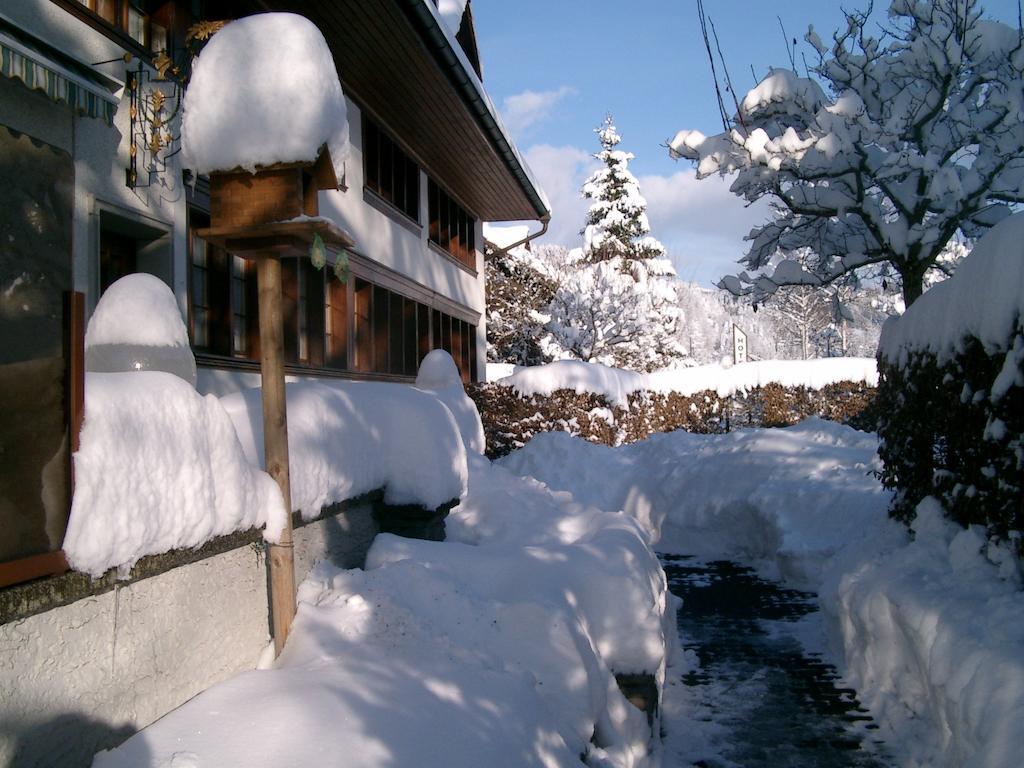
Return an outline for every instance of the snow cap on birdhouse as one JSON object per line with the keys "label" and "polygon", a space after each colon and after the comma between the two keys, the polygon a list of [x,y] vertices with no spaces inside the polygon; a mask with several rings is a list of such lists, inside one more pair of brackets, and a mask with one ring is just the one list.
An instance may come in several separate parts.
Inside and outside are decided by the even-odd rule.
{"label": "snow cap on birdhouse", "polygon": [[232,21],[214,35],[196,60],[185,96],[182,129],[184,164],[200,175],[243,169],[254,173],[258,168],[283,164],[314,163],[326,147],[337,180],[342,178],[350,140],[346,104],[331,52],[320,30],[307,18],[291,13],[264,13]]}

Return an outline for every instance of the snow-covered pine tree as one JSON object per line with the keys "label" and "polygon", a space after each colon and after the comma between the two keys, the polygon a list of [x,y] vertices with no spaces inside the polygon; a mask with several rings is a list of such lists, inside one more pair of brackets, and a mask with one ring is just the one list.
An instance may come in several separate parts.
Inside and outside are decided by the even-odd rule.
{"label": "snow-covered pine tree", "polygon": [[571,263],[550,305],[552,336],[562,355],[629,369],[647,371],[666,366],[683,355],[675,335],[679,312],[676,300],[675,271],[661,243],[650,235],[645,201],[627,164],[635,155],[616,149],[621,140],[610,114],[596,131],[602,149],[593,156],[605,165],[583,184],[582,197],[592,200],[583,230],[584,246]]}

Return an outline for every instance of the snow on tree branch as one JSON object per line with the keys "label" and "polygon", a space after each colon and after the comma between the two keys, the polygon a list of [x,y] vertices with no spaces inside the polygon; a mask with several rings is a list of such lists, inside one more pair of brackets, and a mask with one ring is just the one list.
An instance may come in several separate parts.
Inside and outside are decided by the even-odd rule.
{"label": "snow on tree branch", "polygon": [[[761,300],[783,285],[824,285],[871,265],[899,276],[908,306],[924,291],[926,273],[937,265],[943,250],[955,235],[974,238],[1009,214],[1013,204],[1024,202],[1024,50],[1020,31],[1000,23],[983,20],[977,0],[894,0],[889,11],[892,28],[877,39],[868,32],[866,13],[847,13],[847,24],[828,47],[810,26],[805,39],[819,55],[811,79],[787,70],[774,70],[742,99],[732,130],[708,137],[697,131],[680,131],[670,143],[670,154],[697,162],[698,176],[736,174],[731,190],[749,202],[766,196],[775,203],[773,218],[746,235],[751,245],[741,263],[752,272],[726,277],[719,286]],[[810,265],[797,270],[778,257],[808,247],[818,256]]]}

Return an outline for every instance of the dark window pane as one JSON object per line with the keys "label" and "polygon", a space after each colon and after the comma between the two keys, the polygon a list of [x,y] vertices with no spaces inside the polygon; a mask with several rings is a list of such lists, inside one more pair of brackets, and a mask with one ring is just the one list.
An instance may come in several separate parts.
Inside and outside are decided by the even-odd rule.
{"label": "dark window pane", "polygon": [[315,367],[322,367],[324,363],[325,325],[325,281],[326,271],[315,268],[309,260],[303,258],[302,262],[307,275],[307,294],[306,303],[308,364]]}
{"label": "dark window pane", "polygon": [[441,312],[441,348],[451,354],[452,350],[451,325],[452,318],[448,315]]}
{"label": "dark window pane", "polygon": [[370,189],[378,193],[380,192],[379,134],[377,128],[368,120],[364,118],[363,123],[363,149],[365,184]]}
{"label": "dark window pane", "polygon": [[404,321],[404,304],[406,300],[403,296],[395,293],[390,293],[388,332],[389,340],[389,360],[388,371],[393,374],[404,374],[404,345],[403,341]]}
{"label": "dark window pane", "polygon": [[298,268],[298,260],[294,258],[281,259],[282,305],[284,356],[285,362],[293,364],[299,362],[300,345],[299,340],[299,314],[300,290]]}
{"label": "dark window pane", "polygon": [[354,311],[355,333],[355,369],[361,371],[372,371],[372,362],[373,338],[371,319],[371,313],[373,301],[373,286],[369,283],[362,280],[356,279],[354,286],[354,296],[355,304]]}
{"label": "dark window pane", "polygon": [[432,328],[431,349],[438,349],[442,348],[442,320],[443,314],[435,309],[431,309],[432,319]]}
{"label": "dark window pane", "polygon": [[428,205],[429,227],[429,239],[436,244],[439,243],[439,233],[440,229],[439,214],[439,191],[433,180],[428,180]]}
{"label": "dark window pane", "polygon": [[394,202],[394,185],[393,180],[394,167],[393,144],[388,138],[382,135],[380,142],[381,151],[380,154],[380,194],[390,202]]}
{"label": "dark window pane", "polygon": [[450,351],[458,369],[462,373],[465,367],[462,355],[463,348],[462,343],[462,321],[457,319],[453,318],[451,324],[451,334],[452,334]]}
{"label": "dark window pane", "polygon": [[407,375],[417,375],[417,356],[418,346],[417,323],[417,309],[419,305],[413,300],[406,298],[404,302],[403,319],[403,372]]}
{"label": "dark window pane", "polygon": [[416,221],[420,221],[419,208],[420,200],[419,196],[420,192],[420,184],[419,169],[415,162],[407,159],[406,166],[406,183],[407,187],[406,208],[406,213]]}
{"label": "dark window pane", "polygon": [[347,286],[339,281],[332,279],[328,281],[327,298],[328,303],[326,315],[327,365],[331,367],[343,369],[347,368],[348,329],[347,308]]}
{"label": "dark window pane", "polygon": [[470,381],[478,381],[478,370],[476,338],[477,328],[469,325],[471,342],[469,353],[470,365]]}
{"label": "dark window pane", "polygon": [[417,344],[417,366],[429,352],[432,348],[431,343],[430,331],[431,327],[430,316],[430,309],[427,305],[417,304],[417,329],[418,333]]}
{"label": "dark window pane", "polygon": [[388,347],[389,291],[379,286],[373,286],[373,307],[372,314],[373,336],[373,356],[372,371],[382,373],[388,371]]}

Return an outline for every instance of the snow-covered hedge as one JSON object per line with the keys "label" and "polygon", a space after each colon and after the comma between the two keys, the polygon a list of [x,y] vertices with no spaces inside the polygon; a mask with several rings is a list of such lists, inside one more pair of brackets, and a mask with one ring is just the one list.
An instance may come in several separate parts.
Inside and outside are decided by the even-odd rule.
{"label": "snow-covered hedge", "polygon": [[964,526],[983,524],[990,535],[1003,540],[1024,530],[1024,266],[1024,215],[1016,215],[1002,222],[980,241],[951,279],[934,287],[908,310],[902,318],[891,320],[884,328],[879,353],[879,401],[887,404],[879,423],[885,485],[896,490],[892,512],[899,520],[912,521],[917,505],[927,496],[936,496],[952,519]]}
{"label": "snow-covered hedge", "polygon": [[534,435],[551,431],[567,432],[596,443],[612,446],[635,442],[656,433],[680,430],[697,433],[720,433],[736,427],[792,425],[809,416],[817,416],[838,422],[873,425],[874,388],[862,381],[841,381],[817,387],[803,385],[788,386],[775,382],[723,394],[715,387],[691,392],[636,390],[623,395],[621,401],[608,392],[576,391],[566,386],[547,393],[523,394],[502,382],[470,386],[469,394],[475,400],[484,424],[488,456],[499,457],[527,443]]}

